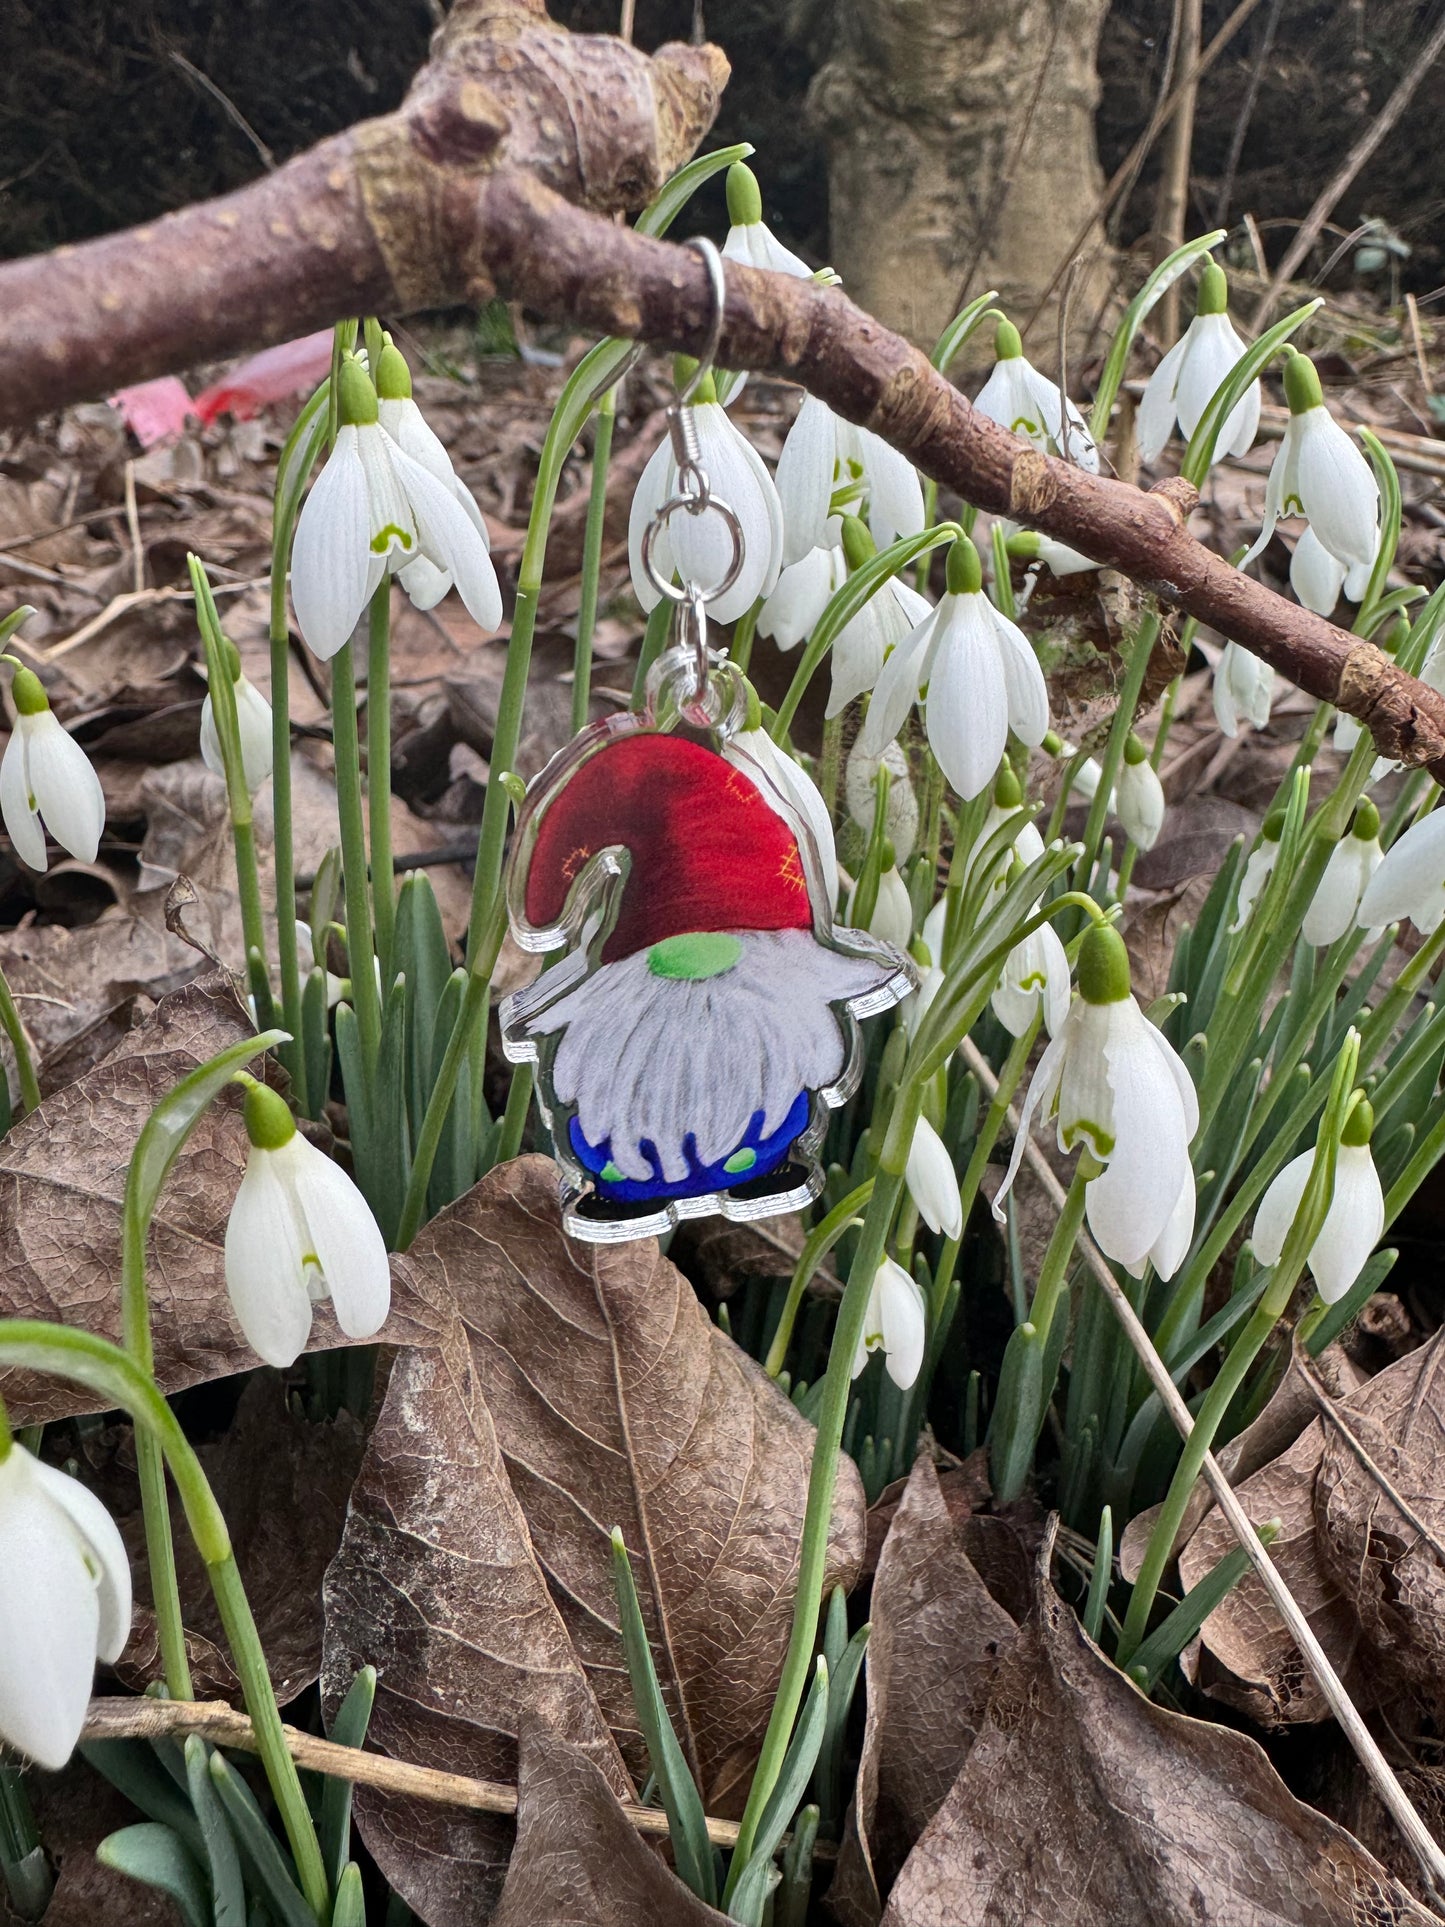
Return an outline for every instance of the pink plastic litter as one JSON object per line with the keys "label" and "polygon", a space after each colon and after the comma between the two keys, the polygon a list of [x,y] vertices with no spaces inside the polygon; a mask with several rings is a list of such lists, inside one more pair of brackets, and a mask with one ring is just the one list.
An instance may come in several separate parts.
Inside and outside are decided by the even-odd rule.
{"label": "pink plastic litter", "polygon": [[220,414],[229,412],[240,420],[250,420],[265,404],[313,389],[329,373],[332,348],[332,331],[328,329],[271,348],[251,357],[196,397],[194,410],[204,424],[213,422]]}
{"label": "pink plastic litter", "polygon": [[123,389],[108,398],[110,405],[120,411],[127,427],[136,437],[143,449],[177,438],[184,432],[187,418],[194,411],[190,396],[183,382],[178,377],[168,376]]}

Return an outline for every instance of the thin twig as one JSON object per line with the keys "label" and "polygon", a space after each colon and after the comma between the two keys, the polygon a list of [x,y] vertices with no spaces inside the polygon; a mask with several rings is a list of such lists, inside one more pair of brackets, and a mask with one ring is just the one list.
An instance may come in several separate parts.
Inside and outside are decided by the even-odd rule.
{"label": "thin twig", "polygon": [[1445,49],[1445,8],[1435,27],[1380,112],[1351,147],[1342,164],[1318,195],[1263,295],[1253,318],[1253,332],[1258,333],[1267,323],[1284,289],[1300,268],[1339,201],[1406,110],[1421,82]]}
{"label": "thin twig", "polygon": [[[512,1816],[517,1811],[517,1789],[510,1785],[414,1765],[382,1754],[344,1746],[283,1726],[286,1747],[298,1765],[337,1778],[436,1803],[487,1813]],[[94,1698],[89,1705],[82,1740],[101,1741],[128,1738],[155,1740],[196,1734],[217,1745],[255,1753],[258,1744],[249,1718],[223,1702],[196,1702],[130,1698]],[[638,1832],[651,1837],[667,1838],[669,1821],[662,1810],[620,1801],[621,1813]],[[707,1818],[708,1839],[727,1849],[735,1844],[739,1830],[735,1822]]]}
{"label": "thin twig", "polygon": [[1229,205],[1245,139],[1252,120],[1269,54],[1272,48],[1284,0],[1272,0],[1258,50],[1251,65],[1250,76],[1231,139],[1231,143],[1222,178],[1214,218],[1215,227],[1226,225]]}
{"label": "thin twig", "polygon": [[[1201,1472],[1220,1510],[1254,1568],[1372,1784],[1417,1861],[1429,1892],[1437,1898],[1445,1894],[1445,1857],[1359,1713],[1304,1614],[1271,1558],[1213,1454],[1205,1453]],[[1078,1250],[1114,1310],[1150,1382],[1183,1440],[1189,1439],[1194,1421],[1167,1367],[1107,1262],[1089,1239],[1080,1236]],[[1031,1136],[1025,1142],[1025,1159],[1055,1210],[1063,1208],[1066,1193]],[[961,1048],[963,1056],[989,1098],[997,1092],[997,1081],[982,1052],[966,1037]],[[1007,1123],[1017,1129],[1017,1116],[1010,1108]]]}
{"label": "thin twig", "polygon": [[131,542],[133,570],[133,592],[138,595],[145,592],[145,553],[140,529],[135,481],[135,461],[129,458],[124,464],[124,506],[126,523]]}
{"label": "thin twig", "polygon": [[[1185,235],[1198,90],[1197,62],[1202,42],[1203,0],[1183,0],[1180,36],[1180,56],[1192,76],[1181,84],[1178,103],[1169,122],[1158,197],[1159,256],[1161,260],[1182,245]],[[1172,346],[1179,333],[1180,289],[1177,281],[1167,289],[1161,302],[1157,332],[1165,348]]]}
{"label": "thin twig", "polygon": [[251,144],[267,171],[273,171],[276,165],[273,151],[269,148],[235,104],[215,82],[176,48],[169,48],[169,58],[219,105],[227,116]]}

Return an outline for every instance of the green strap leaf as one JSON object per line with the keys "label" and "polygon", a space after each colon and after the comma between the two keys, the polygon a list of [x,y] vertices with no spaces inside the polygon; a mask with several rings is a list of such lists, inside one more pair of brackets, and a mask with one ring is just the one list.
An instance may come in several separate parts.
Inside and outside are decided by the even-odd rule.
{"label": "green strap leaf", "polygon": [[781,1876],[772,1859],[792,1818],[802,1801],[814,1771],[827,1722],[830,1695],[827,1661],[821,1654],[816,1661],[813,1684],[796,1727],[776,1783],[758,1825],[753,1850],[731,1896],[727,1917],[750,1927],[761,1927],[766,1900]]}
{"label": "green strap leaf", "polygon": [[[1243,1546],[1237,1546],[1223,1556],[1138,1647],[1127,1670],[1148,1692],[1171,1661],[1175,1660],[1199,1631],[1206,1618],[1215,1610],[1250,1567],[1250,1555]],[[1256,1530],[1260,1543],[1268,1548],[1280,1534],[1280,1523],[1276,1520],[1263,1524]]]}
{"label": "green strap leaf", "polygon": [[254,1883],[282,1927],[321,1927],[315,1915],[296,1886],[290,1863],[267,1824],[249,1788],[219,1753],[212,1752],[209,1762],[210,1774]]}
{"label": "green strap leaf", "polygon": [[[353,1782],[336,1776],[328,1776],[323,1785],[318,1829],[324,1865],[338,1893],[332,1925],[336,1927],[349,1859]],[[365,1666],[358,1670],[328,1734],[333,1743],[358,1749],[364,1744],[376,1694],[377,1674],[375,1667]]]}
{"label": "green strap leaf", "polygon": [[126,1217],[134,1217],[142,1227],[148,1226],[165,1179],[186,1140],[209,1105],[235,1073],[260,1054],[282,1042],[286,1033],[271,1029],[229,1047],[192,1072],[155,1106],[141,1131],[128,1171],[125,1200]]}
{"label": "green strap leaf", "polygon": [[235,1840],[212,1783],[209,1770],[210,1747],[197,1735],[190,1735],[185,1742],[184,1755],[191,1802],[203,1836],[210,1878],[214,1927],[246,1927],[247,1909],[239,1856]]}
{"label": "green strap leaf", "polygon": [[109,1835],[95,1850],[100,1863],[167,1894],[175,1902],[187,1927],[213,1927],[205,1876],[177,1834],[171,1828],[154,1822],[142,1822]]}

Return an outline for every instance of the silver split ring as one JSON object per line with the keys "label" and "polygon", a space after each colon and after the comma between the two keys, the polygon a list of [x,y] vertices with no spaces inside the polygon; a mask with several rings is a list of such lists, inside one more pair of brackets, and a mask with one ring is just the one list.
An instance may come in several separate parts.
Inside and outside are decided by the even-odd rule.
{"label": "silver split ring", "polygon": [[[641,559],[644,573],[660,595],[677,604],[686,603],[697,593],[704,603],[715,601],[732,588],[740,576],[744,559],[744,536],[739,518],[731,506],[711,492],[704,497],[680,493],[672,496],[658,508],[644,530],[641,545]],[[680,509],[694,515],[711,512],[720,516],[728,529],[732,546],[730,561],[724,575],[716,584],[702,587],[692,584],[679,585],[664,577],[655,560],[655,541],[671,517]]]}

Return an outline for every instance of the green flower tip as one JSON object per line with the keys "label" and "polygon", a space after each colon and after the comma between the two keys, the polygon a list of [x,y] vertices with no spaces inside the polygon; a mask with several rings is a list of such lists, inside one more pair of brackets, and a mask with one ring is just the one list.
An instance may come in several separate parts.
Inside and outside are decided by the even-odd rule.
{"label": "green flower tip", "polygon": [[1353,1147],[1366,1147],[1370,1143],[1374,1126],[1374,1113],[1369,1100],[1362,1096],[1349,1115],[1342,1132],[1341,1141],[1342,1145]]}
{"label": "green flower tip", "polygon": [[746,711],[744,730],[750,732],[759,730],[763,724],[763,712],[761,700],[751,681],[744,677]]}
{"label": "green flower tip", "polygon": [[1410,635],[1410,623],[1405,616],[1399,615],[1384,634],[1377,639],[1379,647],[1388,655],[1392,657],[1397,655],[1400,648]]}
{"label": "green flower tip", "polygon": [[1264,841],[1275,844],[1281,842],[1287,813],[1282,808],[1271,811],[1264,820],[1261,833]]}
{"label": "green flower tip", "polygon": [[1298,415],[1323,405],[1323,396],[1318,374],[1312,361],[1304,354],[1291,350],[1284,371],[1284,384],[1286,397],[1291,415]]}
{"label": "green flower tip", "polygon": [[341,364],[338,381],[338,414],[342,425],[372,425],[378,421],[377,393],[365,369],[355,357],[345,357]]}
{"label": "green flower tip", "polygon": [[1020,334],[1015,326],[1006,320],[1000,320],[997,325],[995,337],[995,358],[1000,361],[1010,359],[1021,358],[1023,353]]}
{"label": "green flower tip", "polygon": [[38,676],[28,668],[20,667],[15,672],[12,684],[12,697],[18,714],[22,716],[38,715],[48,710],[50,706],[45,690]]}
{"label": "green flower tip", "polygon": [[287,1105],[278,1093],[259,1083],[253,1083],[247,1088],[244,1103],[244,1121],[250,1143],[255,1149],[272,1151],[281,1149],[295,1134],[295,1124]]}
{"label": "green flower tip", "polygon": [[378,360],[375,385],[378,399],[394,400],[409,399],[412,394],[411,376],[405,358],[392,342],[388,334]]}
{"label": "green flower tip", "polygon": [[1358,839],[1367,843],[1376,841],[1379,835],[1381,824],[1378,808],[1368,797],[1361,801],[1356,810],[1351,833]]}
{"label": "green flower tip", "polygon": [[1079,952],[1077,978],[1080,994],[1091,1005],[1104,1005],[1123,1001],[1131,995],[1130,965],[1124,942],[1115,926],[1095,923],[1085,934]]}
{"label": "green flower tip", "polygon": [[976,548],[968,536],[962,535],[955,540],[949,549],[946,572],[946,588],[953,595],[978,593],[982,586],[981,562]]}
{"label": "green flower tip", "polygon": [[1017,775],[1006,760],[1000,767],[993,790],[993,801],[996,808],[1006,812],[1017,810],[1022,804],[1022,791]]}
{"label": "green flower tip", "polygon": [[[674,359],[674,382],[679,394],[683,393],[695,377],[699,364],[695,358],[678,354]],[[702,379],[691,399],[693,404],[711,403],[717,400],[716,386],[713,374],[710,370]]]}
{"label": "green flower tip", "polygon": [[876,545],[863,519],[854,513],[842,517],[842,545],[849,570],[856,571],[876,554]]}
{"label": "green flower tip", "polygon": [[1124,761],[1127,766],[1136,767],[1147,761],[1148,752],[1144,744],[1132,730],[1127,736],[1124,751]]}
{"label": "green flower tip", "polygon": [[1026,561],[1036,560],[1042,554],[1042,537],[1034,530],[1019,530],[1007,538],[1005,546],[1008,554],[1011,558]]}
{"label": "green flower tip", "polygon": [[1049,730],[1045,735],[1040,746],[1046,754],[1054,758],[1058,758],[1064,753],[1065,747],[1063,739],[1054,730]]}
{"label": "green flower tip", "polygon": [[232,683],[239,682],[243,674],[240,653],[236,646],[229,638],[221,636],[222,651]]}
{"label": "green flower tip", "polygon": [[1196,311],[1199,316],[1226,313],[1228,308],[1228,285],[1224,270],[1214,260],[1209,260],[1202,273],[1197,292]]}
{"label": "green flower tip", "polygon": [[922,971],[932,967],[934,960],[931,949],[921,936],[915,936],[909,946],[909,955]]}
{"label": "green flower tip", "polygon": [[737,162],[728,171],[726,182],[727,205],[730,223],[735,226],[744,227],[761,223],[763,216],[761,193],[756,174],[743,162]]}

